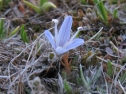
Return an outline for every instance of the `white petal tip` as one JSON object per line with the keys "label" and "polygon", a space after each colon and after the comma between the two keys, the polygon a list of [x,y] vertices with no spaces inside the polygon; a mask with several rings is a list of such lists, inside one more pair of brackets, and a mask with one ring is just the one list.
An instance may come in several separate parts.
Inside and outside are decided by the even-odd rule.
{"label": "white petal tip", "polygon": [[83,27],[78,27],[77,30],[79,31],[83,30]]}
{"label": "white petal tip", "polygon": [[58,25],[58,22],[60,22],[56,19],[52,19],[52,23],[53,22]]}

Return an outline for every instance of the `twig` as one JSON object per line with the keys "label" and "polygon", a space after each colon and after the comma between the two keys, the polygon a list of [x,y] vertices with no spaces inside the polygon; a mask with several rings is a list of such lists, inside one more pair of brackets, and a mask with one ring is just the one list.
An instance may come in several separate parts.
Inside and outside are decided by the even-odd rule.
{"label": "twig", "polygon": [[102,30],[104,28],[102,27],[95,35],[85,42],[88,42],[95,38]]}
{"label": "twig", "polygon": [[119,80],[118,79],[118,84],[124,93],[125,94],[126,94],[126,92],[122,85],[121,84]]}
{"label": "twig", "polygon": [[[44,33],[43,33],[38,37],[37,38],[33,43],[29,45],[18,55],[11,60],[8,66],[8,78],[12,77],[10,74],[10,67],[12,64],[16,69],[17,67],[13,65],[13,62],[20,56],[23,55],[21,54],[25,52],[25,50],[27,50],[31,45],[32,47],[32,51],[31,49],[30,54],[27,60],[27,62],[25,68],[20,72],[20,76],[21,75],[25,74],[23,73],[26,72],[27,69],[33,65],[31,64],[27,64],[29,63],[28,60],[29,60],[32,53],[33,49],[35,46],[35,45],[37,42],[41,37]],[[9,89],[9,91],[11,87],[19,77],[19,74],[11,83],[11,79],[10,82],[10,84]],[[34,63],[36,63],[35,61]]]}
{"label": "twig", "polygon": [[[124,66],[118,65],[120,64],[116,64],[112,62],[111,63],[112,65],[116,67],[125,71],[126,71],[125,67],[124,67],[126,64]],[[95,57],[105,62],[106,63],[108,63],[108,60],[106,60],[100,57],[97,56]]]}
{"label": "twig", "polygon": [[124,53],[116,47],[111,40],[110,43],[115,49],[121,53]]}
{"label": "twig", "polygon": [[115,86],[116,84],[116,83],[120,73],[121,73],[122,70],[125,70],[126,71],[125,67],[126,65],[126,64],[122,66],[121,66],[120,70],[117,74],[115,78]]}
{"label": "twig", "polygon": [[10,77],[6,76],[0,76],[0,78],[4,78],[8,79]]}
{"label": "twig", "polygon": [[[11,64],[13,67],[18,69],[14,64],[13,66],[13,62],[25,52],[28,48],[32,46],[32,48],[30,52],[29,56],[27,60],[26,65],[24,69],[18,71],[20,75],[24,75],[24,74],[27,70],[29,68],[33,65],[37,63],[38,61],[38,59],[31,63],[29,61],[32,54],[35,46],[37,42],[41,37],[42,36],[43,36],[44,33],[43,33],[39,36],[38,36],[36,40],[31,44],[26,47],[21,53],[20,51],[20,54],[13,58],[10,62],[8,66],[8,76],[7,76],[9,79],[16,74],[17,74],[17,72],[11,75],[10,74],[10,68]],[[9,91],[12,86],[12,84],[13,86],[16,81],[17,80],[18,80],[20,76],[18,74],[12,82],[11,81],[10,79],[10,83],[8,91]],[[48,30],[54,29],[52,28]],[[29,63],[30,63],[30,64],[29,65]],[[28,76],[28,75],[27,74],[27,76]]]}

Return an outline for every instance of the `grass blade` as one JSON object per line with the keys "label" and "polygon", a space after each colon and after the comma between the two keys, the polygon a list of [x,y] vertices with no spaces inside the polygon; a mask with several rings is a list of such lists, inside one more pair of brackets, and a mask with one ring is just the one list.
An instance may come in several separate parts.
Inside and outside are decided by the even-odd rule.
{"label": "grass blade", "polygon": [[17,26],[10,34],[11,37],[13,35],[16,34],[20,27],[21,26]]}
{"label": "grass blade", "polygon": [[66,94],[74,94],[72,92],[72,88],[65,79],[64,84],[64,89],[66,90]]}
{"label": "grass blade", "polygon": [[107,66],[107,73],[109,77],[112,77],[113,75],[113,68],[111,62],[112,61],[108,61]]}
{"label": "grass blade", "polygon": [[46,2],[48,1],[46,0],[40,0],[40,6],[41,6]]}
{"label": "grass blade", "polygon": [[4,26],[4,18],[1,18],[0,21],[0,36],[3,32]]}
{"label": "grass blade", "polygon": [[24,3],[33,9],[38,13],[41,13],[41,11],[40,7],[36,6],[33,4],[27,1],[23,0]]}
{"label": "grass blade", "polygon": [[23,41],[28,43],[29,41],[26,33],[24,27],[24,23],[23,25],[22,23],[21,30],[20,34]]}
{"label": "grass blade", "polygon": [[105,7],[102,0],[94,0],[94,2],[99,12],[99,14],[104,23],[108,24],[108,15]]}
{"label": "grass blade", "polygon": [[125,82],[126,76],[126,71],[120,78],[120,82],[123,83],[124,80]]}
{"label": "grass blade", "polygon": [[95,74],[92,80],[92,83],[95,83],[100,76],[101,74],[101,67],[100,67]]}
{"label": "grass blade", "polygon": [[90,87],[86,81],[84,77],[81,64],[80,65],[80,73],[82,81],[85,87],[88,91],[90,91]]}

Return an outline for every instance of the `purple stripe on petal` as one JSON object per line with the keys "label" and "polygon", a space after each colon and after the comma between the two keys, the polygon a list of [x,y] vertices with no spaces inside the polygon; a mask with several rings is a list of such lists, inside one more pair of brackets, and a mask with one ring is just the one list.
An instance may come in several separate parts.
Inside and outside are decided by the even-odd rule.
{"label": "purple stripe on petal", "polygon": [[54,49],[56,48],[56,44],[55,43],[54,38],[50,32],[48,31],[50,30],[45,30],[44,33],[47,38],[51,44]]}
{"label": "purple stripe on petal", "polygon": [[66,47],[67,50],[70,50],[75,48],[83,44],[84,42],[84,40],[82,39],[77,38],[73,40],[71,44]]}
{"label": "purple stripe on petal", "polygon": [[72,17],[71,16],[67,16],[63,22],[63,23],[59,31],[58,40],[58,42],[59,46],[63,47],[63,46],[70,38],[70,34],[72,23]]}

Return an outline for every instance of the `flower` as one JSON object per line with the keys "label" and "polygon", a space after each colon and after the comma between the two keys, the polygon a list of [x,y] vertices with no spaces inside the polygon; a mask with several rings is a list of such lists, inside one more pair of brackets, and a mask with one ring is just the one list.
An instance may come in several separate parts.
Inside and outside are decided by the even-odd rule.
{"label": "flower", "polygon": [[72,49],[74,49],[79,46],[83,44],[84,42],[84,40],[79,38],[76,38],[77,34],[78,36],[79,30],[70,38],[71,29],[72,25],[72,21],[73,21],[71,16],[67,16],[63,22],[61,27],[59,31],[59,33],[57,29],[58,22],[59,21],[55,19],[51,20],[55,23],[54,30],[55,28],[55,36],[52,35],[49,30],[45,30],[44,33],[47,38],[51,44],[53,48],[57,55],[61,55],[67,52]]}

